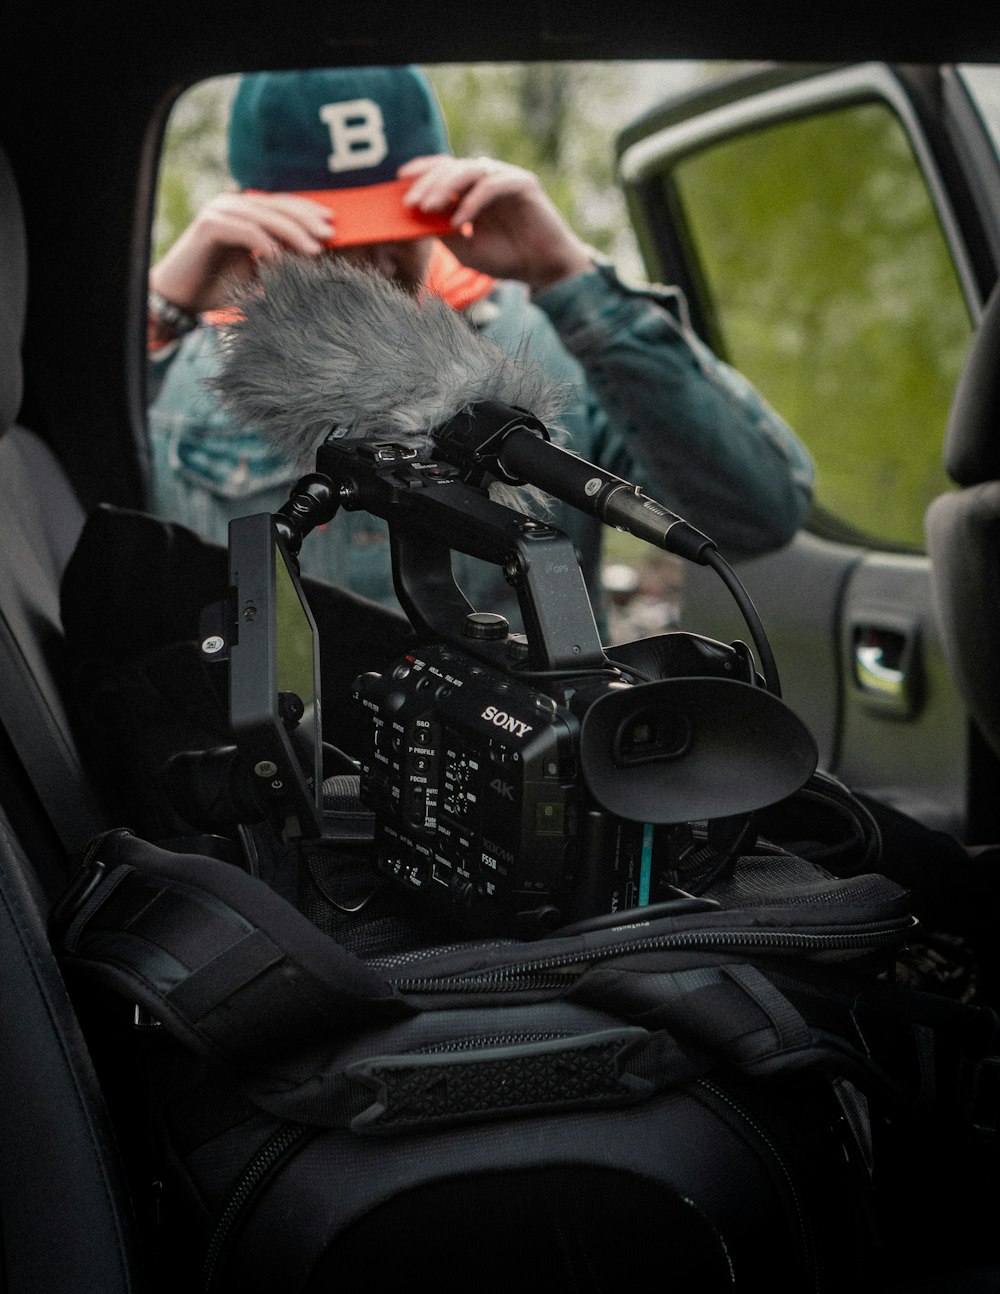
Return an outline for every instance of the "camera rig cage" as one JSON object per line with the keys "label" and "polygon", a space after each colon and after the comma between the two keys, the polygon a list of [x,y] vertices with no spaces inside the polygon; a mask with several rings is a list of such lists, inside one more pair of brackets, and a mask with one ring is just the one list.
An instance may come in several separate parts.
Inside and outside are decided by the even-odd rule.
{"label": "camera rig cage", "polygon": [[[622,480],[551,444],[545,427],[524,409],[481,401],[421,439],[376,441],[335,427],[317,450],[316,470],[299,481],[272,521],[284,551],[294,558],[307,534],[343,509],[368,511],[388,522],[394,588],[421,645],[384,675],[361,675],[353,696],[371,714],[371,739],[360,763],[360,791],[375,815],[378,866],[403,886],[449,908],[462,924],[476,930],[525,934],[649,912],[656,904],[684,902],[730,865],[749,833],[753,813],[798,789],[816,768],[816,744],[799,719],[784,705],[766,636],[747,595],[709,538]],[[524,484],[523,466],[542,487],[647,540],[717,569],[737,598],[762,662],[759,673],[750,647],[677,631],[605,649],[601,639],[571,540],[554,526],[489,498],[489,481]],[[517,595],[525,632],[513,633],[502,615],[473,607],[453,577],[454,550],[500,566]],[[538,469],[536,445],[547,452]]]}
{"label": "camera rig cage", "polygon": [[228,664],[228,718],[234,744],[205,750],[186,750],[173,755],[162,771],[166,791],[182,816],[208,831],[228,831],[247,823],[268,821],[282,842],[322,834],[323,753],[318,630],[300,582],[297,561],[289,553],[271,514],[260,513],[234,518],[229,525],[229,593],[201,609],[199,632],[202,659],[213,666]]}

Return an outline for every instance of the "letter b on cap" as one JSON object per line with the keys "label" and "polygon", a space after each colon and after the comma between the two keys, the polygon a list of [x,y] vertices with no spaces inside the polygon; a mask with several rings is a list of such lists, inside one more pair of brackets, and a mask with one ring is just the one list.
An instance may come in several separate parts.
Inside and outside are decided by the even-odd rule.
{"label": "letter b on cap", "polygon": [[323,105],[318,114],[329,130],[332,151],[327,160],[329,169],[334,172],[376,167],[383,161],[389,150],[382,113],[378,104],[368,98]]}

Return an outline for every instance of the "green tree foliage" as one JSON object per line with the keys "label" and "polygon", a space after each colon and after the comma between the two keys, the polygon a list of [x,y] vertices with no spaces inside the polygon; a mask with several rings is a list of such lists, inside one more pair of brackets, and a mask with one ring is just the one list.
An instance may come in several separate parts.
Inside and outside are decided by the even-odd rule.
{"label": "green tree foliage", "polygon": [[451,148],[459,156],[487,155],[508,161],[536,172],[553,201],[577,232],[600,251],[614,255],[624,224],[624,208],[613,170],[613,141],[614,105],[620,100],[627,73],[621,64],[542,63],[518,65],[428,68],[448,123]]}
{"label": "green tree foliage", "polygon": [[237,84],[237,77],[212,78],[195,86],[178,99],[171,114],[164,140],[159,173],[153,240],[153,260],[160,258],[191,221],[201,205],[232,182],[226,155],[226,125],[231,100]]}
{"label": "green tree foliage", "polygon": [[950,400],[970,334],[970,323],[952,262],[925,185],[897,118],[885,107],[867,103],[730,139],[678,165],[677,178],[688,235],[703,266],[728,358],[760,387],[808,444],[818,466],[818,500],[824,508],[870,534],[902,546],[923,547],[923,514],[931,498],[948,488],[939,453]]}

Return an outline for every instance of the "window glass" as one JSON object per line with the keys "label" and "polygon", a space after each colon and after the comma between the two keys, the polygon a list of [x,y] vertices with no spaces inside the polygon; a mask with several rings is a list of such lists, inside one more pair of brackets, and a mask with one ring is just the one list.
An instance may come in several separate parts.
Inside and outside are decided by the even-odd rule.
{"label": "window glass", "polygon": [[817,463],[817,510],[889,546],[923,548],[923,514],[931,498],[949,488],[940,457],[950,398],[972,329],[959,284],[929,193],[899,121],[884,104],[865,103],[778,124],[732,138],[681,161],[672,175],[690,244],[701,273],[720,344],[730,361],[753,380],[807,443]]}

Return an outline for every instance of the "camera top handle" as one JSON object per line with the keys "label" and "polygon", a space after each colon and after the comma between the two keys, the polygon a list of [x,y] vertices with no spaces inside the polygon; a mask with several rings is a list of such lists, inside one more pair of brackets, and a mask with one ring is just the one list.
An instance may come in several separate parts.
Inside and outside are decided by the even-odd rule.
{"label": "camera top handle", "polygon": [[306,532],[331,519],[339,508],[368,511],[388,522],[396,595],[418,634],[429,639],[447,641],[499,668],[510,669],[509,639],[491,639],[489,618],[472,618],[475,609],[455,583],[450,557],[454,549],[500,566],[517,593],[527,637],[527,656],[520,667],[531,672],[591,670],[608,666],[573,543],[562,531],[489,499],[481,487],[466,485],[459,468],[441,461],[429,443],[377,442],[336,428],[317,450],[316,472],[301,479],[275,520],[296,553]]}
{"label": "camera top handle", "polygon": [[484,622],[455,583],[450,560],[454,549],[501,566],[516,592],[527,634],[527,657],[519,664],[527,672],[590,670],[608,666],[572,542],[560,530],[490,500],[483,485],[489,476],[515,486],[526,480],[574,506],[659,547],[717,571],[737,603],[759,654],[766,689],[780,697],[781,689],[773,653],[753,603],[711,539],[625,481],[551,443],[546,427],[526,410],[492,401],[475,402],[442,426],[407,443],[399,440],[381,442],[335,427],[317,451],[316,472],[302,478],[274,519],[290,552],[296,555],[306,532],[332,518],[340,507],[366,510],[388,521],[397,596],[418,634],[449,641],[497,666],[510,668],[509,641],[491,640]]}

